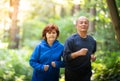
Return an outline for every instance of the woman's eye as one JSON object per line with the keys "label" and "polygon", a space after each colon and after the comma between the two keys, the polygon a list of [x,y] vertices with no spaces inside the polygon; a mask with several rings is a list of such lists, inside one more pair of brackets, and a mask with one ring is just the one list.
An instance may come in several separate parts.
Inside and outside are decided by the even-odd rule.
{"label": "woman's eye", "polygon": [[51,34],[51,32],[48,32],[48,34]]}
{"label": "woman's eye", "polygon": [[52,32],[54,34],[57,32]]}

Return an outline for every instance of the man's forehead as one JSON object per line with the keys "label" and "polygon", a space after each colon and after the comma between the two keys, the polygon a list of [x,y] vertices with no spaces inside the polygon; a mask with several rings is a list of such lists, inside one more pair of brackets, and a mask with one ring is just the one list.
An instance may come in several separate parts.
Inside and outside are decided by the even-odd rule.
{"label": "man's forehead", "polygon": [[82,20],[87,20],[88,22],[88,18],[84,16],[82,16],[77,19],[79,20],[81,21]]}

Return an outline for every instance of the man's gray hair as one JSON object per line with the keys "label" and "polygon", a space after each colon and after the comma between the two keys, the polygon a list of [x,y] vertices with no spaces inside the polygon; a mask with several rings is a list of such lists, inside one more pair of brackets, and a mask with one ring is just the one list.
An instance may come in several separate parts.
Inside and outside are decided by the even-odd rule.
{"label": "man's gray hair", "polygon": [[89,19],[85,16],[81,16],[77,18],[75,24],[77,24],[78,20],[81,19],[86,19],[89,23]]}

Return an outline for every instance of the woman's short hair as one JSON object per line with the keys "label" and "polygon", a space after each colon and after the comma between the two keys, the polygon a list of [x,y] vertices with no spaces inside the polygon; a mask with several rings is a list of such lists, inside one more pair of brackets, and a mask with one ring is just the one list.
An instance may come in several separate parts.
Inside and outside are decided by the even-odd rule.
{"label": "woman's short hair", "polygon": [[53,24],[47,24],[43,30],[42,33],[42,38],[46,40],[46,33],[48,32],[52,32],[52,30],[55,30],[57,34],[56,40],[58,38],[59,34],[60,33],[57,25]]}

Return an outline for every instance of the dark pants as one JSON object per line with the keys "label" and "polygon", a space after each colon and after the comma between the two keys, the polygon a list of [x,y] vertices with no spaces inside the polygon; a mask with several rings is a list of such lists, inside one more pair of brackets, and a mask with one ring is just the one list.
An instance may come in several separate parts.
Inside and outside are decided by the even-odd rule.
{"label": "dark pants", "polygon": [[79,72],[81,71],[71,71],[67,69],[65,69],[65,81],[90,81],[90,79],[92,74],[91,70],[87,70],[83,71]]}

